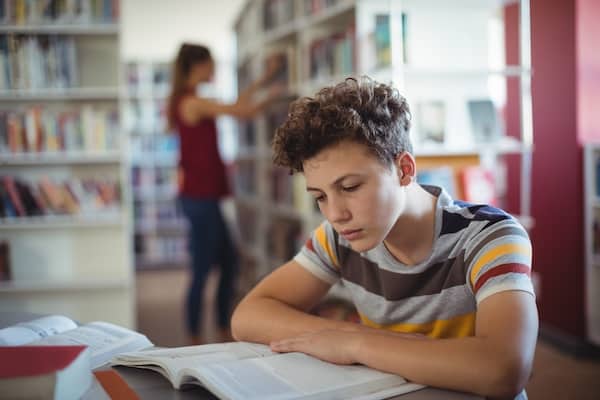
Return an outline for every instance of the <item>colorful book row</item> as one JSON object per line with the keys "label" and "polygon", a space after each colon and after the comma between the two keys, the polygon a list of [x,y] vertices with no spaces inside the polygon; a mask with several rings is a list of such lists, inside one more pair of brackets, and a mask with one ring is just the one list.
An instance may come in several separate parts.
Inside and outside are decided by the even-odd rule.
{"label": "colorful book row", "polygon": [[88,105],[75,109],[56,111],[37,106],[9,111],[0,111],[0,153],[47,152],[56,152],[60,151],[69,152],[94,152],[118,150],[120,129],[118,111],[114,109],[98,109]]}
{"label": "colorful book row", "polygon": [[11,176],[0,176],[0,217],[7,218],[12,217],[16,218],[49,215],[95,215],[115,212],[120,207],[120,189],[116,180],[100,178],[57,180],[44,176],[35,181],[21,179]]}
{"label": "colorful book row", "polygon": [[72,0],[68,1],[62,0],[0,0],[0,22],[4,24],[25,25],[32,25],[45,23],[82,24],[96,22],[113,22],[119,20],[119,0]]}
{"label": "colorful book row", "polygon": [[0,90],[23,90],[51,88],[56,89],[74,87],[78,85],[77,51],[73,37],[52,35],[23,35],[5,34],[0,36]]}

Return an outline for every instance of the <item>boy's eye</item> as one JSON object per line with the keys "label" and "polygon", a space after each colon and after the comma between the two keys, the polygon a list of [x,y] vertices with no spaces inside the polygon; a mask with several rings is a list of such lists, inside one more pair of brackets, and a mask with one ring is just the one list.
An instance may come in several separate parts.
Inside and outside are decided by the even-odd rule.
{"label": "boy's eye", "polygon": [[325,197],[323,196],[317,196],[319,197],[315,197],[315,201],[318,202],[316,203],[324,201]]}
{"label": "boy's eye", "polygon": [[360,187],[360,184],[356,184],[358,185],[346,186],[342,188],[342,190],[348,192],[352,192],[356,190]]}

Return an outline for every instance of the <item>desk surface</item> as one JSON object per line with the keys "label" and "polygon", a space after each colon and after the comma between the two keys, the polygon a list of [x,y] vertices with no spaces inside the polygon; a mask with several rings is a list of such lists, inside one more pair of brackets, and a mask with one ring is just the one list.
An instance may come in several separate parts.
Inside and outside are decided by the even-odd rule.
{"label": "desk surface", "polygon": [[[184,390],[174,390],[168,381],[158,373],[153,371],[134,368],[120,367],[113,367],[126,381],[141,399],[189,400],[193,399],[208,400],[219,399],[201,387],[195,387]],[[420,390],[391,398],[397,400],[480,400],[481,397],[474,395],[433,388],[425,388]],[[82,400],[102,400],[109,399],[97,383],[88,392]]]}
{"label": "desk surface", "polygon": [[[135,368],[121,367],[111,367],[118,372],[141,399],[182,400],[192,399],[199,400],[218,399],[202,387],[195,387],[185,390],[174,390],[168,381],[157,372]],[[481,400],[482,397],[475,395],[428,387],[417,391],[394,397],[395,400]],[[25,312],[0,312],[0,328],[6,327],[19,322],[33,319],[41,315]],[[93,385],[81,400],[111,400],[96,380]],[[105,369],[110,367],[102,367]]]}

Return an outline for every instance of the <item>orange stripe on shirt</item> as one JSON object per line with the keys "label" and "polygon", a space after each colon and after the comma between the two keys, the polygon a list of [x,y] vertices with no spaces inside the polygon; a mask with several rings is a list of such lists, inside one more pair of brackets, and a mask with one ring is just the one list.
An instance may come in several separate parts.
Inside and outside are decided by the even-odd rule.
{"label": "orange stripe on shirt", "polygon": [[530,270],[529,266],[522,264],[514,263],[499,265],[491,269],[480,276],[474,288],[475,293],[490,279],[496,276],[502,275],[508,273],[524,273],[530,276]]}
{"label": "orange stripe on shirt", "polygon": [[334,267],[339,267],[339,265],[335,251],[332,247],[330,242],[327,240],[327,236],[326,231],[324,225],[320,225],[315,232],[315,237],[317,241],[326,252],[328,256],[332,262]]}

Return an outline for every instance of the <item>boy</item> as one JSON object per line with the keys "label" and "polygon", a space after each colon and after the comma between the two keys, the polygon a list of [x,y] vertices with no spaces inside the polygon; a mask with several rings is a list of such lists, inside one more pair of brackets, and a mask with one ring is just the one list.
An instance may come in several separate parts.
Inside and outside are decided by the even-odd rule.
{"label": "boy", "polygon": [[[275,352],[299,351],[338,364],[360,363],[380,370],[395,373],[417,383],[470,392],[496,398],[526,397],[523,389],[530,375],[538,328],[537,311],[530,277],[531,247],[526,231],[510,216],[497,208],[454,201],[440,188],[415,183],[416,166],[409,137],[410,115],[406,101],[392,87],[364,78],[348,79],[334,87],[323,88],[314,98],[301,98],[292,104],[286,121],[277,130],[273,144],[276,163],[304,174],[308,192],[314,196],[326,220],[315,231],[295,258],[270,274],[244,298],[235,311],[232,320],[233,335],[238,340],[268,343]],[[363,324],[323,319],[308,313],[323,297],[332,285],[341,279],[350,292]]]}

